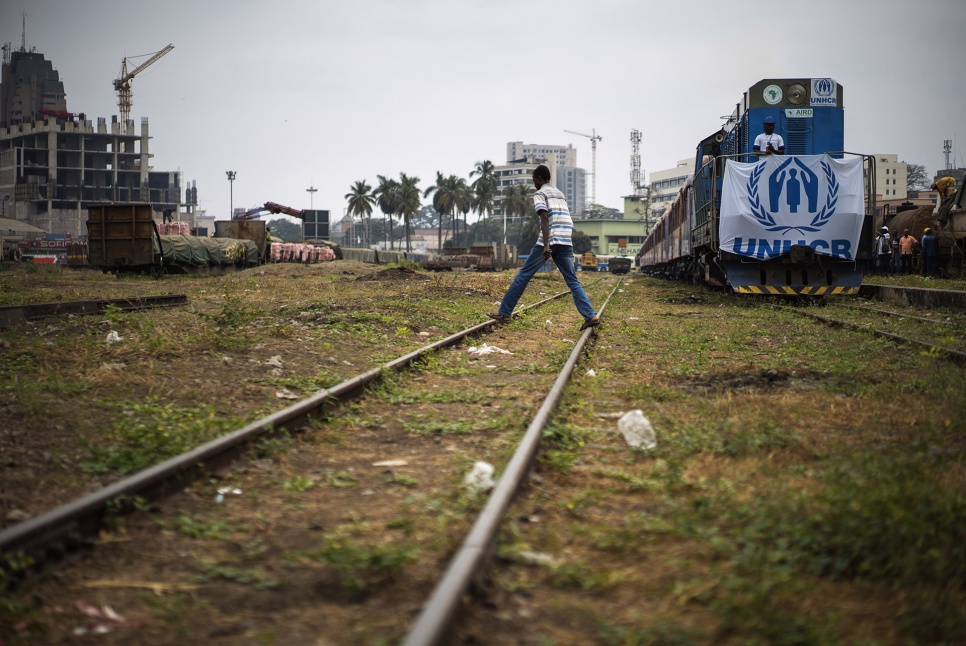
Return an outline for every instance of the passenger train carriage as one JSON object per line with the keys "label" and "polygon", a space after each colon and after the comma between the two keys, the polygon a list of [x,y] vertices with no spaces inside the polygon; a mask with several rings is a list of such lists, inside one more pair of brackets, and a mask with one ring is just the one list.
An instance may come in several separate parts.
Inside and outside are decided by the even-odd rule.
{"label": "passenger train carriage", "polygon": [[[636,257],[642,273],[730,287],[737,293],[819,295],[857,293],[872,249],[875,187],[874,156],[844,153],[844,120],[842,87],[832,79],[765,79],[750,87],[722,128],[697,144],[693,172],[645,240]],[[763,131],[766,117],[775,119],[775,131],[785,142],[785,155],[757,155],[753,151],[755,137]]]}

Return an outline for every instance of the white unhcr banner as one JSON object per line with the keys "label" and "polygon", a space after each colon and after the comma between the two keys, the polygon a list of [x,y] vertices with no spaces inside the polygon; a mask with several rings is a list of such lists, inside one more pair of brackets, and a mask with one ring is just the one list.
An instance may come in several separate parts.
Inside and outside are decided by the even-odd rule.
{"label": "white unhcr banner", "polygon": [[854,261],[859,240],[864,213],[862,158],[834,159],[827,155],[789,156],[771,155],[755,163],[727,162],[723,183],[720,211],[720,228],[721,250],[762,260],[787,254],[793,245],[809,245],[819,254]]}

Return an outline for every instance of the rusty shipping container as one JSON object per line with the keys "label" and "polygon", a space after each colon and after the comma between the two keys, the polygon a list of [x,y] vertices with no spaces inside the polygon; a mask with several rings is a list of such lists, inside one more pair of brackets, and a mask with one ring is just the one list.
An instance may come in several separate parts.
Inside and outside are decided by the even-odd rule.
{"label": "rusty shipping container", "polygon": [[159,236],[150,204],[141,203],[91,205],[88,209],[88,252],[89,264],[95,267],[121,269],[141,269],[161,265]]}

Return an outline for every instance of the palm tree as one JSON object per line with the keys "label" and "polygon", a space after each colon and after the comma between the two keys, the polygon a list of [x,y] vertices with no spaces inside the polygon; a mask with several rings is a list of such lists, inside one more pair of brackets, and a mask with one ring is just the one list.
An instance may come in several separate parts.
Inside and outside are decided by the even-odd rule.
{"label": "palm tree", "polygon": [[472,207],[484,220],[484,235],[489,240],[487,221],[487,215],[492,216],[494,204],[494,198],[497,188],[497,179],[495,173],[495,167],[489,159],[476,163],[475,169],[468,174],[471,178],[475,175],[479,176],[471,185],[473,192],[473,200]]}
{"label": "palm tree", "polygon": [[442,250],[442,231],[444,218],[448,215],[452,216],[453,208],[453,197],[452,192],[449,187],[450,185],[449,179],[453,177],[447,178],[439,171],[437,171],[435,185],[430,186],[423,192],[423,197],[428,197],[433,194],[432,205],[440,216],[438,227],[438,249]]}
{"label": "palm tree", "polygon": [[[520,216],[520,224],[518,230],[518,243],[523,230],[523,220],[532,207],[532,203],[529,193],[529,188],[524,184],[508,185],[504,190],[503,208],[506,217]],[[506,244],[506,226],[504,223],[504,244]]]}
{"label": "palm tree", "polygon": [[464,247],[469,248],[467,216],[472,207],[472,191],[463,178],[459,178],[451,175],[451,179],[454,193],[454,206],[456,211],[463,214],[464,234]]}
{"label": "palm tree", "polygon": [[389,244],[391,249],[393,244],[392,223],[392,217],[397,208],[399,183],[394,180],[381,175],[377,175],[379,186],[374,190],[372,194],[375,198],[380,209],[384,214],[384,219],[388,220]]}
{"label": "palm tree", "polygon": [[366,222],[365,232],[366,244],[367,248],[371,243],[370,237],[371,227],[371,216],[376,199],[372,193],[372,188],[365,180],[355,181],[350,191],[344,196],[348,203],[348,213],[352,216],[358,216]]}
{"label": "palm tree", "polygon": [[408,176],[404,173],[400,173],[400,179],[398,183],[398,199],[396,203],[396,212],[402,216],[405,222],[406,247],[407,251],[411,251],[410,223],[410,218],[418,211],[421,206],[420,193],[418,188],[419,178],[415,176]]}

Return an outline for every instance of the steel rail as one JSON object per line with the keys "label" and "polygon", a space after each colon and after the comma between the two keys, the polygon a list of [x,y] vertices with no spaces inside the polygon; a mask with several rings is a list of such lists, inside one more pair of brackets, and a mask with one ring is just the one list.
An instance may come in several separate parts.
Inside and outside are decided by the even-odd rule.
{"label": "steel rail", "polygon": [[[482,511],[402,644],[406,646],[429,646],[441,643],[452,624],[465,592],[487,561],[501,523],[512,499],[520,488],[531,466],[550,415],[557,405],[589,338],[593,328],[588,328],[580,337],[564,366],[491,493]],[[610,299],[622,283],[621,277],[598,312],[598,317],[603,313]]]}
{"label": "steel rail", "polygon": [[[175,457],[143,470],[90,494],[0,531],[0,557],[19,550],[33,552],[40,556],[40,552],[72,551],[86,542],[84,538],[95,535],[110,504],[116,501],[129,501],[134,496],[150,499],[161,499],[178,491],[204,473],[214,472],[226,466],[257,438],[276,432],[281,429],[292,430],[299,428],[305,420],[319,414],[325,406],[349,397],[388,371],[397,370],[436,350],[458,343],[463,339],[499,323],[494,320],[489,320],[465,329],[314,394],[287,407]],[[514,316],[570,294],[568,289],[516,310]],[[62,550],[53,549],[58,542]]]}
{"label": "steel rail", "polygon": [[849,328],[854,330],[866,332],[870,331],[874,334],[892,340],[896,342],[919,346],[928,350],[935,350],[956,363],[966,365],[966,352],[959,351],[913,339],[885,331],[845,321],[830,318],[795,308],[774,306],[779,309],[783,309],[805,315],[830,325]]}
{"label": "steel rail", "polygon": [[871,311],[884,314],[925,322],[946,325],[955,325],[952,322],[925,318],[877,308],[873,307],[858,306],[852,305],[843,305],[844,308],[860,311]]}
{"label": "steel rail", "polygon": [[0,328],[10,327],[22,324],[30,320],[48,316],[77,315],[102,313],[112,306],[124,311],[131,311],[179,305],[187,303],[187,296],[183,294],[170,294],[165,295],[93,300],[57,302],[8,306],[0,307]]}

